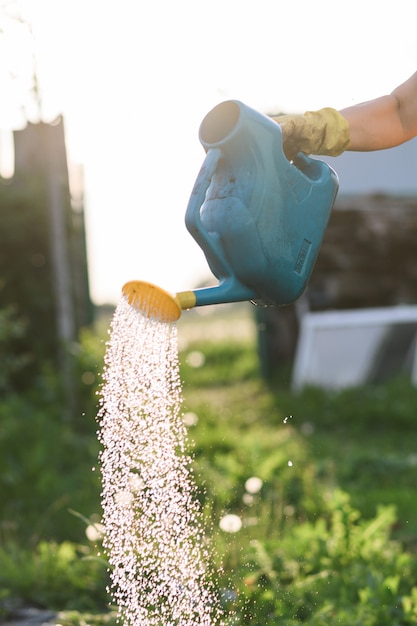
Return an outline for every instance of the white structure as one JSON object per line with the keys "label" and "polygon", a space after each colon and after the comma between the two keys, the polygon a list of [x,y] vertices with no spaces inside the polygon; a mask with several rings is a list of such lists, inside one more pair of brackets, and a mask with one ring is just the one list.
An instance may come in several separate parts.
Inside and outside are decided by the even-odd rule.
{"label": "white structure", "polygon": [[400,195],[417,196],[417,138],[416,138],[400,146],[386,150],[365,153],[355,152],[346,152],[338,157],[320,157],[331,165],[338,175],[340,185],[339,194],[345,195],[362,195],[379,193],[389,195]]}
{"label": "white structure", "polygon": [[368,382],[382,382],[394,374],[402,373],[410,376],[413,383],[417,384],[417,306],[399,306],[392,307],[325,312],[313,312],[305,314],[302,318],[293,371],[292,384],[294,391],[308,385],[330,389],[340,389],[359,385]]}
{"label": "white structure", "polygon": [[[392,375],[402,373],[409,375],[413,383],[417,385],[417,306],[400,306],[394,307],[324,312],[308,312],[302,315],[293,372],[293,389],[298,390],[307,384],[330,389],[338,389],[370,382],[380,382]],[[339,175],[339,196],[362,196],[373,195],[417,197],[417,138],[395,148],[367,153],[347,152],[338,157],[322,157]]]}

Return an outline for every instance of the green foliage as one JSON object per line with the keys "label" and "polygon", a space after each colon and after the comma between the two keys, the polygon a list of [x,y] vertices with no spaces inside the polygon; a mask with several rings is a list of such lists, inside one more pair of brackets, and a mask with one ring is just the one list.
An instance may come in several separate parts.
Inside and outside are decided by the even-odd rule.
{"label": "green foliage", "polygon": [[79,540],[83,533],[82,525],[67,512],[69,508],[83,511],[87,516],[100,511],[99,490],[99,472],[92,472],[92,467],[97,466],[98,445],[91,433],[79,434],[74,429],[73,424],[62,421],[58,406],[37,405],[21,396],[10,396],[6,402],[0,402],[0,489],[2,496],[0,503],[1,528],[7,539],[19,537],[22,543],[33,543],[43,537],[60,541],[65,539]]}
{"label": "green foliage", "polygon": [[22,339],[26,333],[26,324],[22,318],[17,317],[12,306],[0,310],[0,353],[2,357],[0,361],[0,392],[3,393],[12,391],[14,378],[18,374],[25,368],[30,359],[29,355],[22,353],[15,353],[13,347],[14,341]]}
{"label": "green foliage", "polygon": [[31,552],[12,542],[7,543],[4,548],[0,548],[0,587],[7,592],[15,594],[35,606],[43,606],[53,610],[75,609],[83,611],[106,609],[108,601],[106,587],[108,583],[107,566],[97,555],[94,549],[89,546],[79,545],[66,541],[61,543],[40,541]]}
{"label": "green foliage", "polygon": [[[228,375],[210,354],[214,348],[203,344],[189,346],[182,356],[183,363],[189,352],[198,348],[206,358],[202,368],[183,367],[186,412],[195,413],[199,420],[190,430],[190,444],[194,458],[195,472],[212,537],[214,558],[227,615],[226,624],[266,624],[323,626],[332,623],[363,626],[407,625],[415,624],[417,573],[417,504],[412,494],[417,477],[414,447],[416,389],[402,379],[384,386],[358,388],[332,394],[313,388],[296,395],[288,391],[288,379],[266,388],[255,374],[256,360],[252,344],[243,344],[229,351]],[[237,514],[243,522],[242,530],[232,535],[219,530],[219,522],[225,513]],[[245,491],[245,481],[251,476],[262,478],[263,486],[259,493],[252,495]],[[210,373],[201,371],[210,365]]]}
{"label": "green foliage", "polygon": [[[417,622],[417,504],[414,493],[417,476],[415,449],[415,412],[417,390],[405,381],[333,393],[310,389],[296,395],[289,392],[287,377],[267,387],[260,378],[256,351],[252,342],[193,342],[180,355],[184,394],[184,413],[190,414],[189,443],[219,590],[225,610],[225,626],[278,624],[284,626],[341,624],[347,626],[410,626]],[[0,599],[14,597],[61,610],[56,621],[67,626],[115,623],[114,611],[97,614],[106,605],[106,565],[95,559],[96,551],[85,539],[83,518],[100,519],[100,473],[90,469],[97,466],[98,447],[94,417],[104,348],[103,329],[84,331],[74,352],[77,378],[83,386],[84,415],[73,423],[63,422],[55,374],[45,369],[38,388],[23,397],[8,393],[0,403],[0,514],[3,546],[0,550]],[[242,520],[242,529],[234,533],[224,532],[219,525],[224,515],[232,513]],[[251,477],[261,478],[262,486],[256,493],[249,493],[246,481]],[[197,350],[204,355],[199,368],[189,355]]]}
{"label": "green foliage", "polygon": [[313,418],[322,429],[331,428],[355,438],[366,429],[374,429],[374,434],[376,438],[394,431],[401,432],[402,428],[410,428],[411,416],[410,412],[412,404],[417,401],[417,388],[411,385],[407,378],[396,378],[383,385],[373,385],[349,388],[338,392],[330,392],[317,388],[307,388],[295,396],[284,392],[275,398],[284,409],[291,409],[295,405],[299,414],[305,419]]}
{"label": "green foliage", "polygon": [[[58,301],[56,280],[63,284],[63,276],[57,276],[59,265],[54,258],[52,240],[62,249],[64,245],[68,254],[68,284],[66,293],[76,334],[83,325],[91,322],[91,310],[87,285],[87,272],[82,214],[72,210],[69,191],[65,183],[65,173],[59,184],[63,243],[52,239],[57,236],[52,226],[53,200],[47,183],[45,171],[38,165],[31,174],[18,172],[12,182],[0,181],[0,300],[2,308],[12,309],[20,325],[24,324],[25,332],[17,332],[16,323],[9,333],[7,349],[9,357],[19,364],[18,371],[8,370],[8,385],[19,391],[25,391],[37,382],[45,366],[62,367],[62,350],[70,348],[62,345],[62,334],[58,329]],[[42,126],[33,128],[42,144]],[[4,324],[4,314],[0,318],[0,329]],[[0,349],[2,343],[0,330]]]}
{"label": "green foliage", "polygon": [[26,366],[13,381],[20,390],[25,387],[37,373],[39,365],[44,363],[45,359],[53,361],[57,353],[55,314],[55,308],[52,288],[53,280],[50,247],[50,226],[48,217],[46,188],[39,180],[28,180],[22,185],[0,185],[0,218],[2,226],[1,230],[0,261],[0,290],[2,305],[12,306],[25,323],[27,330],[24,337],[14,337],[12,342],[13,354],[18,355],[24,354],[27,358]]}
{"label": "green foliage", "polygon": [[92,432],[91,426],[97,413],[98,401],[102,380],[103,360],[106,346],[107,332],[107,324],[97,323],[91,328],[81,328],[79,336],[79,340],[77,344],[73,346],[74,370],[74,378],[77,389],[78,403],[82,410],[81,419],[78,419],[78,427],[85,431],[86,424],[88,432]]}
{"label": "green foliage", "polygon": [[258,616],[259,610],[274,623],[293,623],[322,624],[329,623],[383,626],[394,624],[413,624],[408,619],[405,597],[410,597],[408,604],[412,605],[413,584],[417,575],[417,564],[410,554],[404,553],[401,545],[390,538],[392,525],[396,519],[393,507],[381,507],[374,519],[366,520],[352,507],[346,494],[337,490],[326,494],[325,505],[316,521],[292,524],[277,539],[253,540],[245,556],[248,573],[244,579],[236,609],[241,614],[240,623],[261,623]]}
{"label": "green foliage", "polygon": [[81,541],[84,536],[84,526],[69,513],[70,508],[82,512],[86,517],[100,513],[100,473],[98,469],[99,446],[96,435],[97,426],[95,418],[97,412],[99,379],[98,372],[102,369],[103,341],[100,336],[86,330],[81,336],[74,358],[77,375],[76,383],[78,387],[83,409],[73,420],[66,420],[67,411],[62,399],[61,382],[56,372],[46,366],[38,379],[37,384],[24,394],[9,393],[0,399],[0,518],[0,529],[6,541],[18,539],[24,545],[32,545],[41,539]]}
{"label": "green foliage", "polygon": [[251,379],[258,374],[258,364],[251,351],[245,350],[236,342],[212,343],[206,343],[202,344],[201,349],[204,356],[204,367],[192,367],[187,358],[193,350],[189,350],[184,353],[182,363],[182,372],[185,383],[185,389],[189,386],[201,389],[212,386],[217,387],[222,384],[228,385],[231,379],[237,379],[242,381],[246,381]]}
{"label": "green foliage", "polygon": [[110,610],[105,613],[87,613],[73,610],[71,611],[65,611],[57,613],[57,623],[61,626],[118,626],[120,623],[120,619],[118,618],[116,610]]}

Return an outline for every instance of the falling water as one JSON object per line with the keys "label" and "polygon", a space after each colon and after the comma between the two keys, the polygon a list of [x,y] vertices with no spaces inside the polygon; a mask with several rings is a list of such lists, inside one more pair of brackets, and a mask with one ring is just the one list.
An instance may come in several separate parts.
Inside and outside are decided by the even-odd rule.
{"label": "falling water", "polygon": [[104,546],[109,560],[112,585],[110,591],[124,623],[137,626],[210,626],[217,622],[220,615],[216,595],[209,580],[208,557],[200,512],[186,448],[186,432],[181,416],[181,386],[178,361],[177,330],[176,325],[148,319],[122,299],[115,312],[106,353],[101,407],[98,416],[100,423],[103,522],[105,530]]}

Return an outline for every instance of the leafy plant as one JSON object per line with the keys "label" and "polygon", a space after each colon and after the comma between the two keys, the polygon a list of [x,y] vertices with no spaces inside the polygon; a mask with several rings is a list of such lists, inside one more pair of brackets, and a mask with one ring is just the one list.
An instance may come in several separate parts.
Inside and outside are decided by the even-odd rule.
{"label": "leafy plant", "polygon": [[[357,388],[334,394],[311,388],[295,395],[289,391],[287,373],[267,387],[260,378],[254,341],[222,342],[193,340],[180,353],[184,395],[184,418],[189,424],[189,446],[221,601],[225,610],[224,626],[277,624],[319,626],[334,624],[354,626],[410,626],[417,622],[417,504],[414,497],[417,467],[415,452],[415,411],[417,389],[402,379],[383,386]],[[0,474],[1,502],[0,597],[17,598],[58,609],[57,622],[66,626],[115,623],[115,611],[107,610],[106,565],[95,559],[97,552],[86,540],[84,518],[100,517],[100,482],[97,467],[98,447],[94,417],[104,346],[102,330],[85,331],[75,352],[77,376],[84,381],[83,400],[86,414],[72,424],[63,422],[55,372],[46,371],[38,386],[23,397],[8,392],[0,403]],[[257,489],[247,491],[249,478],[256,478]],[[189,359],[191,353],[200,352],[199,359]],[[239,523],[227,526],[225,518]]]}
{"label": "leafy plant", "polygon": [[[384,626],[414,624],[417,575],[415,523],[416,507],[411,495],[416,479],[413,438],[406,435],[414,432],[414,412],[417,390],[404,380],[392,381],[389,385],[351,389],[337,394],[309,388],[296,396],[288,391],[288,385],[278,381],[275,388],[266,388],[254,374],[245,381],[239,368],[230,360],[226,391],[219,375],[217,386],[213,382],[219,372],[207,351],[206,364],[212,362],[211,380],[207,372],[200,377],[200,368],[190,373],[199,391],[195,393],[185,377],[186,412],[193,412],[198,419],[190,431],[191,444],[206,514],[212,525],[215,560],[227,616],[225,624],[296,624],[323,625],[331,623]],[[243,526],[236,534],[226,534],[217,527],[224,513],[233,513],[241,518]],[[264,482],[260,493],[253,496],[245,492],[245,479],[256,475]],[[247,362],[250,344],[240,346],[243,362]],[[205,343],[197,346],[206,357]],[[404,520],[410,520],[406,536]]]}
{"label": "leafy plant", "polygon": [[95,424],[92,418],[90,426],[84,425],[84,432],[77,432],[73,424],[63,421],[58,403],[50,405],[33,396],[31,397],[12,395],[0,402],[0,488],[2,495],[0,502],[0,530],[5,541],[18,539],[24,545],[34,545],[41,539],[80,541],[83,537],[84,528],[67,510],[71,508],[81,511],[87,516],[100,511],[100,480],[98,471],[92,471],[97,465],[99,446],[95,436]]}
{"label": "leafy plant", "polygon": [[26,324],[23,318],[17,316],[12,305],[0,310],[0,352],[2,356],[0,363],[0,392],[5,393],[12,392],[14,377],[24,369],[30,360],[30,355],[23,353],[14,353],[13,348],[13,344],[16,340],[20,340],[26,335]]}
{"label": "leafy plant", "polygon": [[108,604],[106,589],[108,579],[106,567],[91,546],[79,545],[66,541],[61,543],[41,541],[30,551],[12,542],[8,542],[0,551],[0,587],[8,593],[22,598],[35,606],[43,606],[53,610],[76,609],[80,611],[106,609]]}
{"label": "leafy plant", "polygon": [[412,587],[417,578],[417,564],[410,554],[404,552],[400,543],[390,539],[392,525],[395,521],[395,511],[390,507],[380,508],[374,519],[366,520],[351,506],[347,494],[338,490],[326,494],[325,509],[315,521],[292,525],[279,540],[254,540],[247,555],[249,574],[244,580],[245,586],[241,589],[242,623],[253,623],[258,606],[268,607],[270,619],[275,623],[297,623],[320,624],[325,614],[327,619],[342,624],[375,625],[408,624],[403,598],[414,593]]}

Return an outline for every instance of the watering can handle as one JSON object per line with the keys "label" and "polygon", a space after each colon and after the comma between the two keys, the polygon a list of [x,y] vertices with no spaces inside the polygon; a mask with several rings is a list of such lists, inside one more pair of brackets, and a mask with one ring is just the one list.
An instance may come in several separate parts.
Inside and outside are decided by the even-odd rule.
{"label": "watering can handle", "polygon": [[200,209],[204,202],[206,194],[211,182],[211,180],[216,170],[218,163],[222,156],[222,151],[218,148],[213,148],[208,150],[207,154],[194,185],[186,211],[185,220],[187,228],[192,235],[203,250],[209,249],[216,257],[218,254],[218,250],[214,249],[212,240],[201,222],[200,213]]}

